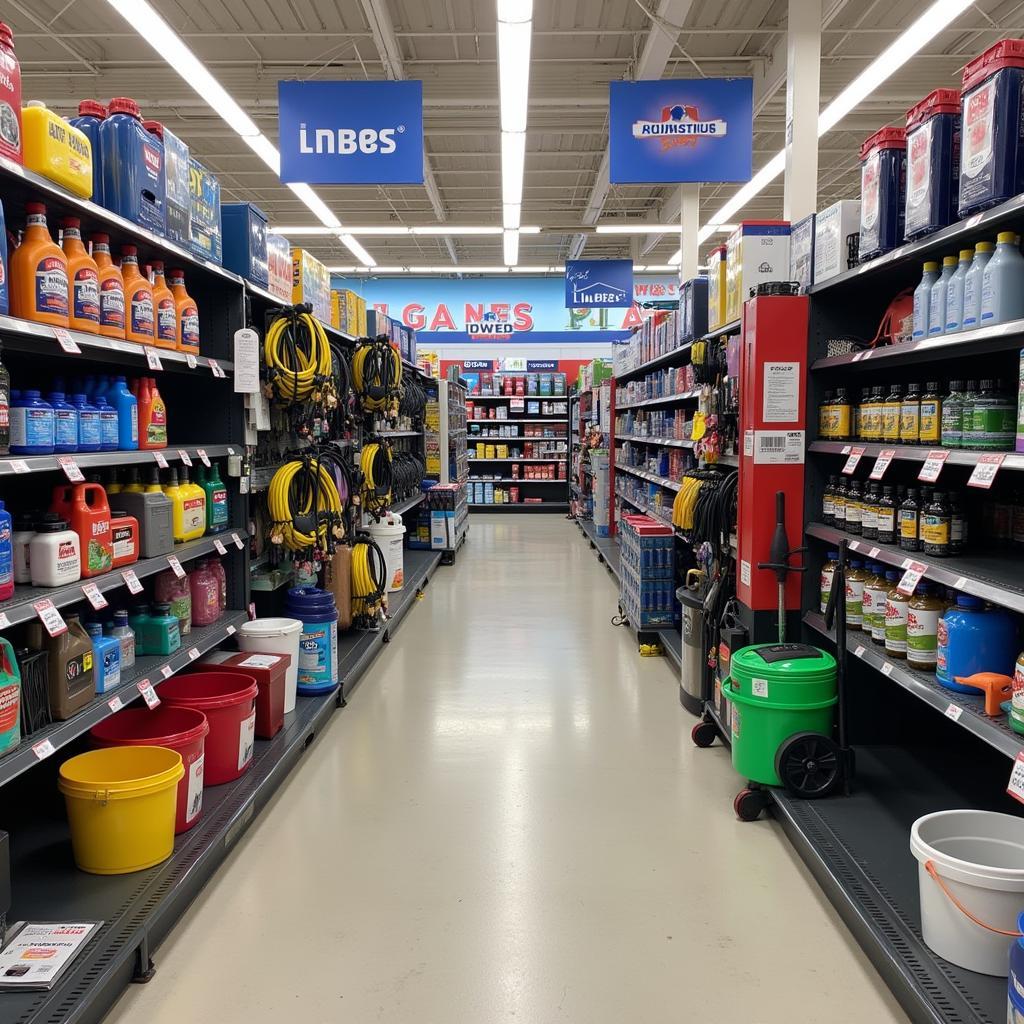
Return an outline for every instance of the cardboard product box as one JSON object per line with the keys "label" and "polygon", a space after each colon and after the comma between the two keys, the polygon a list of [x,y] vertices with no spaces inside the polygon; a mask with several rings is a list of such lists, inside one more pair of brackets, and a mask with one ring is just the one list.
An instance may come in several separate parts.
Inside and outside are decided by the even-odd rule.
{"label": "cardboard product box", "polygon": [[220,186],[218,179],[202,164],[190,157],[189,162],[190,206],[190,235],[189,248],[195,255],[221,265],[223,257]]}
{"label": "cardboard product box", "polygon": [[679,317],[670,317],[671,350],[678,346],[678,342],[690,342],[708,333],[708,297],[709,281],[705,276],[685,281],[681,288],[681,307]]}
{"label": "cardboard product box", "polygon": [[850,264],[848,239],[859,232],[861,215],[861,200],[841,200],[818,212],[815,221],[814,262],[814,283],[821,283],[849,269]]}
{"label": "cardboard product box", "polygon": [[805,292],[814,282],[814,258],[815,214],[811,214],[792,225],[790,252],[790,261],[789,280],[799,283],[801,293]]}
{"label": "cardboard product box", "polygon": [[753,288],[764,282],[789,280],[790,228],[789,222],[779,220],[743,221],[728,238],[726,258],[726,297],[725,324],[739,319],[745,302]]}
{"label": "cardboard product box", "polygon": [[708,330],[714,330],[722,326],[727,322],[726,311],[726,263],[727,247],[723,245],[711,250],[708,259],[708,313],[707,318]]}
{"label": "cardboard product box", "polygon": [[430,514],[430,545],[432,550],[443,550],[453,548],[455,544],[455,511],[432,510]]}
{"label": "cardboard product box", "polygon": [[367,336],[367,318],[368,314],[366,302],[361,296],[356,296],[356,311],[357,317],[356,322],[358,330],[355,332],[359,337],[363,337]]}
{"label": "cardboard product box", "polygon": [[[165,188],[166,234],[168,239],[187,246],[190,242],[191,206],[190,165],[190,153],[188,145],[163,126],[162,132],[165,158]],[[99,202],[98,197],[93,196],[95,202]]]}
{"label": "cardboard product box", "polygon": [[348,333],[348,322],[344,291],[336,289],[331,289],[331,326],[344,333]]}
{"label": "cardboard product box", "polygon": [[[341,301],[345,304],[345,322],[347,326],[343,328],[345,332],[355,337],[362,337],[360,319],[360,297],[352,291],[347,289],[343,292]],[[365,318],[365,303],[362,311]]]}
{"label": "cardboard product box", "polygon": [[266,242],[268,221],[264,212],[253,203],[224,203],[221,208],[222,220],[224,266],[235,273],[261,287],[266,288],[268,284],[267,246]]}
{"label": "cardboard product box", "polygon": [[266,235],[268,279],[267,289],[276,297],[287,303],[291,303],[293,273],[292,269],[291,246],[287,239],[280,235],[272,233]]}
{"label": "cardboard product box", "polygon": [[325,265],[301,248],[292,248],[292,303],[306,303],[311,304],[313,315],[323,323],[331,324],[331,310],[330,277]]}

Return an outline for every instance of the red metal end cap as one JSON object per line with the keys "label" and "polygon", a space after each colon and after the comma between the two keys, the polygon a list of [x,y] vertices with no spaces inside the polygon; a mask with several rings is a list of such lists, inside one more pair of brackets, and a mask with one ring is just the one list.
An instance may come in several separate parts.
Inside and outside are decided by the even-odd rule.
{"label": "red metal end cap", "polygon": [[102,119],[107,117],[107,107],[95,100],[87,99],[79,102],[78,111],[79,116],[92,116]]}
{"label": "red metal end cap", "polygon": [[113,97],[108,106],[109,114],[126,113],[137,118],[140,118],[140,110],[138,104],[133,99],[126,97]]}

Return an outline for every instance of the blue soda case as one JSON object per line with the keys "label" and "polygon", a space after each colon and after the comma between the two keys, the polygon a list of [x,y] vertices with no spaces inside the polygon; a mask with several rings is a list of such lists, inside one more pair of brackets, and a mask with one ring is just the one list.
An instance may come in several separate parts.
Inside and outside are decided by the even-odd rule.
{"label": "blue soda case", "polygon": [[223,240],[223,261],[226,268],[262,287],[267,288],[269,282],[268,271],[267,241],[268,225],[267,217],[260,208],[250,203],[226,203],[221,205],[221,217]]}
{"label": "blue soda case", "polygon": [[197,256],[221,265],[223,259],[220,186],[217,178],[195,159],[190,158],[190,232],[189,249]]}
{"label": "blue soda case", "polygon": [[190,238],[191,208],[190,175],[190,151],[188,146],[158,121],[144,121],[145,128],[162,140],[164,151],[165,211],[165,232],[168,239],[187,246]]}
{"label": "blue soda case", "polygon": [[923,237],[949,225],[957,219],[957,207],[961,141],[960,94],[956,89],[936,89],[908,111],[906,123],[907,176],[904,238],[908,240]]}
{"label": "blue soda case", "polygon": [[888,252],[902,243],[904,234],[906,169],[906,133],[903,127],[885,127],[876,132],[863,143],[861,150],[861,216],[859,256],[863,262]]}

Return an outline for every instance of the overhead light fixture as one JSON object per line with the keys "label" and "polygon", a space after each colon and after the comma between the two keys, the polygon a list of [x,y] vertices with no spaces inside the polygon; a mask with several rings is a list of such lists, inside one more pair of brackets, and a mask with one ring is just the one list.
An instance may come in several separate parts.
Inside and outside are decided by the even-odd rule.
{"label": "overhead light fixture", "polygon": [[637,221],[638,222],[611,224],[600,224],[596,226],[595,231],[600,234],[618,234],[629,235],[652,234],[672,234],[680,232],[680,225],[658,225]]}
{"label": "overhead light fixture", "polygon": [[299,237],[304,236],[335,235],[336,230],[322,225],[306,226],[275,226],[270,227],[268,230],[274,233]]}
{"label": "overhead light fixture", "polygon": [[517,265],[507,268],[514,273],[564,273],[565,269],[564,265]]}
{"label": "overhead light fixture", "polygon": [[502,190],[503,204],[521,205],[523,187],[526,133],[517,133],[501,132]]}
{"label": "overhead light fixture", "polygon": [[408,226],[398,225],[370,226],[358,226],[346,225],[345,230],[350,234],[356,236],[402,236],[410,234],[412,229]]}
{"label": "overhead light fixture", "polygon": [[521,204],[517,202],[513,204],[503,204],[503,225],[505,229],[516,229],[520,228]]}
{"label": "overhead light fixture", "polygon": [[503,229],[498,226],[478,226],[456,227],[448,225],[429,225],[414,227],[411,230],[413,234],[424,235],[461,235],[465,236],[474,235],[500,235]]}
{"label": "overhead light fixture", "polygon": [[532,0],[497,0],[497,36],[500,110],[503,225],[503,251],[506,264],[515,264],[518,260],[519,230],[523,187],[529,95],[530,60],[533,4]]}
{"label": "overhead light fixture", "polygon": [[724,224],[717,224],[714,230],[718,233],[730,233],[735,230],[738,225],[733,223],[728,223]]}
{"label": "overhead light fixture", "polygon": [[375,261],[353,236],[347,232],[343,231],[338,233],[339,239],[349,250],[358,259],[364,264],[371,267],[375,265]]}
{"label": "overhead light fixture", "polygon": [[518,262],[519,240],[519,234],[518,230],[505,230],[503,237],[503,257],[504,261],[507,266],[513,266]]}
{"label": "overhead light fixture", "polygon": [[280,155],[276,146],[262,134],[254,136],[242,136],[243,140],[264,162],[275,175],[280,177]]}

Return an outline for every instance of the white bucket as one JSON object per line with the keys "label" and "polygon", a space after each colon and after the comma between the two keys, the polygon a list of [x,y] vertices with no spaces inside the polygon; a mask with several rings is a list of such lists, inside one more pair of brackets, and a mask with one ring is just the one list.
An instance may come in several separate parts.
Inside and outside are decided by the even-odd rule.
{"label": "white bucket", "polygon": [[[918,862],[923,941],[936,953],[958,966],[984,974],[1005,977],[1008,973],[1009,949],[1016,931],[1019,912],[1024,908],[1024,818],[987,811],[966,809],[936,812],[919,818],[912,826],[910,848]],[[950,895],[946,893],[925,867],[930,861]],[[969,917],[965,910],[990,928],[982,927]],[[958,908],[950,897],[954,897],[964,909]],[[991,928],[1011,933],[1003,936]]]}
{"label": "white bucket", "polygon": [[402,522],[401,515],[390,513],[378,523],[371,523],[367,526],[369,532],[383,553],[386,566],[387,592],[394,592],[402,590],[404,585],[404,556],[403,539],[406,529]]}
{"label": "white bucket", "polygon": [[284,712],[288,713],[294,710],[296,702],[299,649],[299,642],[302,629],[302,621],[293,618],[271,617],[245,622],[239,627],[237,638],[240,650],[247,652],[286,654],[290,655],[290,663],[286,673]]}

